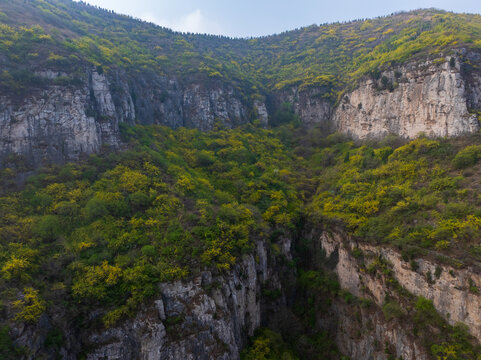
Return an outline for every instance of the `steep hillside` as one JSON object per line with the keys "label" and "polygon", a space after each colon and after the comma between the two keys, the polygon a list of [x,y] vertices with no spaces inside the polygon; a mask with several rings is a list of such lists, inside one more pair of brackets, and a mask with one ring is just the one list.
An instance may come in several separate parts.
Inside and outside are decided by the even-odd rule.
{"label": "steep hillside", "polygon": [[[360,146],[337,135],[323,137],[319,131],[284,124],[273,131],[246,126],[231,130],[219,130],[206,133],[184,129],[173,130],[157,126],[124,128],[122,134],[130,149],[117,154],[107,153],[75,164],[46,168],[28,179],[24,191],[5,194],[0,199],[1,220],[0,247],[2,326],[0,354],[5,358],[55,357],[99,359],[160,358],[203,358],[236,359],[248,343],[248,336],[256,335],[243,355],[250,359],[276,351],[304,359],[315,359],[320,352],[335,360],[344,354],[356,359],[387,358],[386,354],[407,359],[438,359],[447,352],[464,359],[477,359],[481,329],[476,309],[481,305],[479,255],[480,211],[478,177],[481,156],[479,136],[440,141],[421,138],[405,144],[399,137]],[[6,191],[15,174],[4,171],[2,189]],[[261,325],[270,329],[256,334]]]}
{"label": "steep hillside", "polygon": [[481,16],[423,10],[366,20],[309,27],[256,39],[232,39],[218,36],[183,34],[70,0],[0,0],[0,359],[14,359],[291,359],[416,360],[479,359],[481,355],[481,247],[480,140],[481,90]]}
{"label": "steep hillside", "polygon": [[[0,1],[0,98],[1,140],[0,157],[9,167],[34,168],[44,163],[79,159],[82,155],[100,151],[103,147],[120,148],[119,124],[160,124],[175,128],[183,126],[211,130],[218,123],[231,127],[258,120],[265,126],[279,124],[294,112],[307,126],[322,126],[326,131],[337,129],[359,138],[380,137],[392,133],[411,138],[422,132],[432,136],[450,136],[476,131],[479,127],[476,112],[481,110],[479,62],[481,19],[480,15],[463,15],[434,10],[422,10],[369,20],[309,27],[272,36],[252,39],[231,39],[219,36],[182,34],[70,0]],[[382,111],[387,107],[393,110],[389,113]]]}
{"label": "steep hillside", "polygon": [[[475,49],[481,47],[481,16],[456,14],[435,10],[422,10],[369,20],[307,27],[277,35],[251,39],[236,39],[207,35],[182,34],[83,4],[65,0],[35,0],[27,1],[15,0],[2,3],[2,22],[17,29],[2,28],[3,49],[8,51],[10,61],[23,60],[28,64],[41,67],[54,63],[58,66],[78,64],[78,59],[107,68],[119,66],[139,71],[146,69],[173,75],[207,75],[245,86],[246,91],[253,92],[249,87],[256,86],[263,90],[270,90],[291,85],[316,86],[332,86],[339,90],[347,83],[373,71],[378,71],[380,66],[401,63],[414,57],[421,58],[438,55],[445,50],[467,47]],[[19,37],[23,41],[9,44],[12,37]],[[48,44],[40,49],[37,42]],[[66,58],[49,57],[52,53]]]}

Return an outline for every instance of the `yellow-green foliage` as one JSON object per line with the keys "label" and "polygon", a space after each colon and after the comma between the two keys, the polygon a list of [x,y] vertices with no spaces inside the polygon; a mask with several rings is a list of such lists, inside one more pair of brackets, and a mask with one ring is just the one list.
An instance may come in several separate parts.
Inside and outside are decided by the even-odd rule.
{"label": "yellow-green foliage", "polygon": [[[480,15],[456,14],[430,9],[398,14],[391,17],[307,27],[277,35],[253,39],[230,39],[225,37],[176,33],[172,31],[97,9],[78,2],[66,3],[60,0],[25,2],[14,0],[0,4],[2,23],[0,27],[0,48],[13,66],[22,62],[29,68],[39,68],[43,65],[71,71],[87,62],[105,71],[121,66],[134,73],[151,71],[185,76],[190,74],[232,82],[246,96],[257,96],[264,91],[298,85],[300,89],[317,86],[322,97],[336,100],[346,85],[351,85],[364,75],[394,63],[401,63],[414,57],[431,56],[442,58],[452,49],[467,47],[480,48],[481,20]],[[0,86],[19,92],[26,83],[26,72],[0,76]],[[27,12],[53,26],[19,26],[17,14]],[[75,81],[75,76],[64,80]],[[28,76],[34,77],[33,69]]]}
{"label": "yellow-green foliage", "polygon": [[[328,151],[335,154],[336,159],[333,165],[323,169],[319,178],[319,188],[308,207],[308,211],[313,219],[320,218],[339,220],[347,226],[351,233],[366,240],[378,242],[390,242],[404,249],[408,247],[427,247],[443,251],[454,246],[471,246],[476,238],[481,226],[481,210],[477,198],[476,190],[468,188],[463,189],[464,178],[455,173],[451,163],[454,154],[450,144],[421,137],[393,150],[386,147],[373,149],[366,146],[354,147],[349,144],[335,146]],[[469,146],[466,150],[470,153],[479,146]],[[328,149],[323,149],[319,152],[327,153]],[[466,153],[465,149],[459,153]]]}
{"label": "yellow-green foliage", "polygon": [[257,240],[268,236],[274,231],[288,233],[295,228],[299,217],[300,202],[295,187],[296,182],[292,174],[292,155],[272,132],[248,126],[234,130],[202,133],[196,130],[180,129],[175,131],[164,127],[123,127],[123,135],[129,142],[130,150],[104,157],[92,156],[87,162],[43,169],[28,180],[25,190],[0,197],[0,280],[15,294],[25,294],[13,299],[3,292],[1,300],[17,309],[16,320],[33,321],[46,309],[47,302],[50,307],[64,307],[63,300],[71,302],[71,308],[79,315],[93,307],[104,307],[104,323],[110,326],[123,317],[134,313],[139,304],[156,294],[158,282],[187,278],[207,269],[217,272],[227,271],[246,254],[252,251]]}
{"label": "yellow-green foliage", "polygon": [[[473,181],[452,164],[456,154],[456,143],[422,137],[399,146],[382,144],[357,145],[338,134],[322,137],[317,130],[310,130],[308,135],[288,124],[273,130],[265,130],[249,125],[233,130],[220,130],[207,133],[182,128],[177,130],[154,126],[122,127],[122,134],[130,147],[127,151],[100,156],[92,155],[86,162],[42,169],[28,180],[23,191],[4,194],[0,199],[0,280],[7,290],[0,295],[3,304],[11,308],[12,320],[34,322],[44,311],[51,312],[68,307],[69,315],[86,319],[93,309],[102,309],[101,319],[108,327],[125,317],[133,315],[140,304],[157,294],[158,283],[198,276],[205,268],[218,274],[228,271],[247,254],[252,252],[257,241],[271,239],[270,247],[275,256],[281,255],[281,246],[276,239],[295,234],[301,225],[328,226],[332,224],[343,226],[358,240],[392,244],[400,249],[408,261],[421,247],[455,256],[479,256],[477,242],[481,227],[481,204]],[[304,301],[314,301],[316,291],[323,291],[333,295],[338,293],[338,283],[311,270],[301,274],[298,284],[308,294]],[[244,356],[262,356],[267,359],[280,354],[268,337],[260,336]],[[390,265],[380,258],[368,263],[366,271],[377,276],[391,276]],[[438,320],[427,303],[421,301],[415,313],[420,329],[425,319]],[[455,340],[444,337],[431,351],[437,356],[451,350]],[[384,309],[388,319],[406,316],[390,302]],[[466,344],[457,350],[458,354],[468,349]],[[277,294],[267,289],[268,297]]]}
{"label": "yellow-green foliage", "polygon": [[20,321],[29,322],[36,322],[42,313],[45,311],[46,307],[45,301],[44,301],[39,297],[38,290],[28,287],[24,288],[22,298],[13,302],[13,306],[17,312],[14,320]]}
{"label": "yellow-green foliage", "polygon": [[295,360],[299,359],[290,348],[283,340],[281,335],[265,328],[258,330],[256,335],[252,340],[252,344],[242,352],[241,357],[242,360],[275,360],[279,359],[288,360]]}
{"label": "yellow-green foliage", "polygon": [[473,146],[468,146],[457,153],[453,161],[454,166],[458,168],[463,168],[474,165],[476,164],[481,156],[481,145],[471,145]]}

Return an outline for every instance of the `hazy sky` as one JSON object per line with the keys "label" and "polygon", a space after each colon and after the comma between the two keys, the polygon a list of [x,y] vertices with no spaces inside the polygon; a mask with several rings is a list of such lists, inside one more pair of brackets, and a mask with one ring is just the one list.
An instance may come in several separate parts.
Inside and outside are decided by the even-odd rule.
{"label": "hazy sky", "polygon": [[121,13],[130,15],[181,31],[221,34],[240,37],[273,34],[307,25],[372,17],[389,14],[396,11],[433,7],[460,12],[481,13],[481,0],[304,0],[154,0],[84,0],[89,3]]}

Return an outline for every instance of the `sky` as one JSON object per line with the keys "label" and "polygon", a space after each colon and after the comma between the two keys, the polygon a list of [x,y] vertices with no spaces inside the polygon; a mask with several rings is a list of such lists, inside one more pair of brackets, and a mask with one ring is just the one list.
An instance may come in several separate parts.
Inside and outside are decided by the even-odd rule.
{"label": "sky", "polygon": [[431,7],[458,12],[481,13],[481,0],[303,0],[149,0],[84,0],[88,3],[158,24],[178,31],[200,33],[219,34],[234,37],[245,37],[267,35],[281,32],[309,25],[368,18],[390,14],[397,11]]}

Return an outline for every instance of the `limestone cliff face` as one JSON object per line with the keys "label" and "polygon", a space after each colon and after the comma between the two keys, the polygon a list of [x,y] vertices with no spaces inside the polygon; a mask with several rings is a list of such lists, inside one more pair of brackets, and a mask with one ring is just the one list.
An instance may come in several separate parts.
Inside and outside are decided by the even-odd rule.
{"label": "limestone cliff face", "polygon": [[479,108],[481,96],[479,78],[470,78],[469,83],[461,71],[461,64],[459,58],[448,58],[438,60],[407,64],[382,73],[378,80],[366,79],[353,91],[345,94],[335,112],[333,118],[334,124],[338,130],[359,139],[374,138],[380,138],[389,134],[395,134],[407,138],[414,138],[420,133],[435,137],[448,137],[478,131],[479,127],[477,116],[469,112],[470,109]]}
{"label": "limestone cliff face", "polygon": [[33,165],[38,165],[45,161],[61,162],[66,159],[76,159],[83,153],[97,152],[103,144],[117,145],[118,140],[117,131],[109,121],[101,122],[86,114],[85,105],[89,98],[89,92],[87,87],[76,89],[53,86],[48,89],[42,91],[23,101],[19,104],[15,104],[12,100],[5,96],[0,97],[0,156],[2,160],[13,154],[21,155],[29,160]]}
{"label": "limestone cliff face", "polygon": [[[259,241],[253,254],[245,256],[231,271],[217,275],[207,271],[187,281],[179,281],[159,284],[160,295],[142,307],[134,318],[128,319],[113,327],[83,330],[77,330],[61,319],[55,320],[64,327],[65,343],[60,352],[64,359],[76,359],[80,351],[87,359],[124,360],[137,359],[152,360],[169,359],[174,360],[215,359],[234,360],[240,358],[240,353],[248,339],[261,324],[264,305],[262,301],[262,288],[282,290],[281,280],[279,275],[282,265],[278,264],[267,243]],[[55,358],[53,354],[45,354],[43,345],[54,320],[43,316],[36,326],[21,326],[12,328],[16,344],[29,349],[24,359]],[[280,246],[282,255],[287,259],[291,258],[290,240],[286,239]],[[91,321],[100,320],[102,311],[94,311],[91,316]]]}
{"label": "limestone cliff face", "polygon": [[[175,78],[153,74],[142,74],[132,77],[121,71],[112,71],[107,75],[87,68],[84,79],[80,79],[80,84],[60,85],[55,80],[69,78],[69,74],[48,70],[36,72],[37,76],[50,81],[50,85],[30,89],[20,96],[11,94],[0,94],[0,162],[4,166],[8,166],[7,158],[17,155],[21,157],[32,167],[37,167],[43,163],[77,160],[81,155],[98,152],[104,146],[116,148],[120,146],[119,124],[123,122],[130,124],[158,124],[176,128],[183,126],[206,130],[210,130],[218,123],[229,128],[248,122],[255,104],[243,104],[240,94],[231,86],[220,81],[191,81],[187,83]],[[264,104],[258,101],[255,105],[263,123],[267,124],[267,112]]]}
{"label": "limestone cliff face", "polygon": [[224,277],[214,278],[208,272],[189,282],[164,283],[160,285],[162,296],[146,307],[133,319],[117,327],[86,335],[85,343],[90,350],[86,359],[128,359],[139,358],[148,360],[163,359],[237,359],[246,340],[246,335],[253,335],[254,330],[260,326],[260,313],[259,290],[255,259],[250,255],[233,272]]}
{"label": "limestone cliff face", "polygon": [[[375,276],[366,271],[352,254],[353,249],[360,250],[367,264],[381,257],[389,264],[394,278],[401,286],[412,294],[430,299],[439,313],[452,325],[461,322],[467,325],[471,334],[481,342],[481,319],[479,315],[479,310],[481,306],[481,294],[469,290],[481,286],[481,276],[478,270],[470,267],[458,269],[426,259],[416,259],[418,267],[416,271],[412,269],[410,263],[403,260],[401,255],[393,249],[358,243],[343,235],[324,232],[321,237],[320,243],[328,258],[336,257],[335,271],[338,276],[341,287],[357,296],[372,299],[379,307],[383,304],[387,295],[393,296],[382,277]],[[405,359],[421,359],[428,358],[421,344],[401,326],[394,320],[387,322],[379,311],[377,315],[371,316],[375,324],[374,331],[368,332],[353,343],[350,338],[345,336],[346,331],[338,331],[337,340],[341,350],[354,359],[367,359],[366,355],[370,349],[376,349],[373,345],[376,340],[382,343],[387,342],[395,347],[395,356]],[[349,327],[349,312],[343,311],[342,306],[338,312],[340,320],[338,329]],[[365,349],[360,351],[359,346]]]}
{"label": "limestone cliff face", "polygon": [[276,94],[275,99],[275,108],[279,107],[280,103],[286,102],[291,103],[295,112],[299,117],[303,124],[310,127],[319,126],[326,128],[330,126],[333,108],[331,102],[327,99],[322,97],[322,89],[318,88],[299,89],[296,85],[294,87],[283,90]]}
{"label": "limestone cliff face", "polygon": [[[424,346],[413,334],[405,330],[402,324],[395,320],[386,321],[383,312],[378,308],[374,308],[368,309],[360,307],[353,309],[352,305],[345,304],[341,302],[337,302],[332,305],[332,309],[329,315],[333,323],[327,330],[334,335],[334,340],[340,351],[351,359],[356,360],[385,360],[392,358],[407,360],[426,360],[431,358]],[[329,319],[323,318],[324,327],[328,324]]]}
{"label": "limestone cliff face", "polygon": [[[295,278],[295,270],[286,266],[285,260],[292,261],[292,245],[290,239],[281,239],[275,254],[266,242],[258,242],[254,253],[246,256],[229,272],[216,275],[208,270],[189,280],[159,284],[160,295],[142,307],[135,317],[124,321],[114,327],[84,330],[76,330],[63,320],[42,317],[36,326],[13,326],[12,331],[16,344],[29,348],[24,360],[53,355],[44,353],[43,345],[49,330],[62,324],[65,342],[60,352],[64,359],[75,359],[80,352],[88,359],[126,360],[135,358],[148,360],[165,359],[238,359],[247,339],[259,327],[265,325],[286,327],[285,321],[290,319],[286,312],[292,304],[289,298],[297,294],[290,292],[288,283]],[[385,360],[391,357],[413,360],[431,359],[430,352],[410,327],[401,319],[386,319],[381,309],[387,295],[396,298],[385,278],[365,270],[373,260],[382,258],[392,271],[393,278],[410,293],[431,299],[437,310],[452,324],[463,322],[477,339],[481,338],[479,312],[481,295],[469,289],[481,286],[481,277],[475,268],[460,269],[436,263],[427,259],[416,259],[419,266],[415,272],[395,250],[355,242],[341,233],[323,232],[318,241],[313,241],[312,259],[320,260],[314,267],[331,267],[337,274],[341,287],[360,298],[370,299],[374,305],[364,306],[344,300],[340,297],[333,298],[328,308],[316,312],[316,327],[329,333],[341,352],[353,360]],[[265,298],[263,289],[280,291],[281,296],[275,300]],[[91,313],[91,321],[102,318],[102,310]],[[354,249],[362,252],[362,262],[353,253]]]}
{"label": "limestone cliff face", "polygon": [[[0,160],[4,161],[7,157],[15,154],[24,157],[32,166],[37,166],[45,162],[62,162],[66,160],[78,159],[80,155],[98,152],[103,145],[118,146],[119,142],[118,125],[114,115],[115,109],[108,87],[108,80],[103,76],[93,71],[90,75],[89,81],[82,86],[63,86],[55,85],[42,89],[33,90],[31,94],[15,102],[11,96],[4,95],[0,96]],[[36,74],[51,80],[64,75],[50,71]],[[87,111],[94,106],[98,108],[97,119],[92,112]]]}
{"label": "limestone cliff face", "polygon": [[326,131],[337,130],[358,139],[379,138],[391,133],[412,139],[422,132],[429,136],[452,136],[479,131],[479,122],[474,112],[481,109],[481,75],[475,65],[481,63],[481,55],[474,52],[441,59],[409,63],[381,73],[377,79],[365,79],[352,91],[345,94],[336,108],[323,96],[324,90],[320,88],[300,89],[296,86],[268,95],[268,104],[258,98],[246,100],[235,87],[220,80],[191,78],[183,79],[158,74],[140,73],[133,76],[121,70],[112,70],[106,75],[101,70],[86,68],[84,78],[78,83],[66,85],[59,81],[74,75],[47,70],[37,71],[36,75],[50,81],[50,85],[29,89],[20,95],[0,93],[0,162],[3,167],[9,166],[8,160],[18,155],[31,167],[35,168],[45,162],[64,162],[78,159],[83,154],[98,152],[104,146],[115,148],[120,147],[119,124],[158,124],[176,128],[183,126],[208,130],[219,124],[229,128],[257,119],[265,127],[283,102],[289,102],[304,125],[320,127]]}

